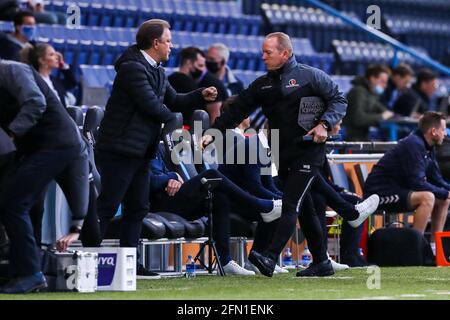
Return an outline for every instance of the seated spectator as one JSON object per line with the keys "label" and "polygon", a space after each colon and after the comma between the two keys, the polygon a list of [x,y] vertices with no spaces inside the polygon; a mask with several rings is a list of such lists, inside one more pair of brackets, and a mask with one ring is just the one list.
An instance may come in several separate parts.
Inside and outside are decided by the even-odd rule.
{"label": "seated spectator", "polygon": [[13,21],[14,27],[14,33],[6,33],[0,32],[0,58],[9,60],[20,61],[20,52],[28,43],[34,39],[36,21],[34,17],[33,13],[26,11],[19,11],[15,16]]}
{"label": "seated spectator", "polygon": [[[220,114],[220,110],[223,101],[227,99],[228,95],[224,84],[206,69],[205,60],[205,54],[199,49],[195,47],[188,47],[181,51],[180,56],[180,68],[179,72],[174,74],[169,77],[169,81],[175,90],[185,90],[193,85],[197,88],[204,87],[215,87],[218,93],[215,101],[207,103],[207,104],[201,108],[204,109],[208,112],[211,125]],[[192,115],[192,111],[199,108],[197,106],[191,110],[186,111],[171,109],[173,111],[178,111],[183,113]],[[189,123],[188,119],[184,119],[185,124]]]}
{"label": "seated spectator", "polygon": [[353,141],[365,141],[369,140],[369,126],[379,126],[381,121],[391,118],[395,114],[391,111],[387,110],[385,106],[379,101],[379,98],[386,88],[390,70],[381,65],[375,65],[369,67],[366,71],[364,77],[357,77],[352,81],[353,87],[349,92],[347,97],[348,101],[347,113],[343,121],[346,131],[346,140]]}
{"label": "seated spectator", "polygon": [[[181,50],[179,54],[179,70],[171,74],[168,79],[172,87],[179,93],[187,93],[197,89],[198,87],[197,82],[202,75],[205,69],[205,62],[204,53],[199,49],[195,47],[188,47]],[[183,116],[183,121],[184,125],[189,125],[192,114],[197,109],[203,109],[203,106],[194,106],[191,108],[173,109],[174,112],[181,112]]]}
{"label": "seated spectator", "polygon": [[436,161],[435,147],[442,144],[446,133],[446,126],[445,117],[435,112],[427,112],[419,119],[419,129],[407,137],[399,141],[398,145],[386,153],[373,168],[364,185],[364,194],[378,193],[380,197],[380,209],[389,212],[405,212],[415,210],[413,228],[423,233],[431,217],[431,242],[434,243],[434,233],[443,230],[450,202],[450,185],[442,177]]}
{"label": "seated spectator", "polygon": [[381,97],[381,101],[389,110],[393,111],[395,104],[400,96],[406,92],[409,88],[414,75],[414,72],[411,67],[407,64],[400,64],[392,69],[391,77],[389,79],[388,84],[386,89]]}
{"label": "seated spectator", "polygon": [[216,170],[207,170],[187,181],[183,180],[177,173],[169,171],[163,160],[164,151],[163,146],[159,146],[156,156],[150,163],[150,202],[152,211],[168,211],[179,215],[188,220],[194,220],[206,215],[205,204],[206,192],[201,183],[202,178],[223,178],[222,183],[214,190],[213,207],[213,235],[225,274],[250,275],[255,274],[241,267],[231,259],[229,247],[230,227],[230,205],[235,204],[250,211],[259,213],[264,216],[276,219],[281,215],[281,205],[280,201],[265,200],[254,197],[238,187],[222,174]]}
{"label": "seated spectator", "polygon": [[438,88],[438,76],[432,71],[428,69],[420,69],[417,75],[417,80],[410,90],[409,90],[399,98],[394,106],[394,112],[395,112],[404,116],[410,116],[418,118],[425,112],[435,110],[432,104],[431,98],[434,95]]}
{"label": "seated spectator", "polygon": [[243,91],[244,87],[243,83],[240,79],[236,77],[229,67],[227,65],[230,56],[230,52],[227,46],[221,43],[216,43],[209,47],[206,56],[206,66],[209,72],[216,76],[220,81],[222,81],[226,88],[228,96],[236,95]]}
{"label": "seated spectator", "polygon": [[[65,107],[69,105],[76,105],[76,98],[69,90],[73,89],[77,86],[77,82],[73,73],[69,65],[64,62],[64,59],[61,53],[55,51],[53,47],[46,43],[38,43],[34,45],[27,45],[21,52],[21,57],[22,61],[34,67],[42,77],[50,88],[56,95]],[[53,70],[58,70],[57,75],[52,75]]]}

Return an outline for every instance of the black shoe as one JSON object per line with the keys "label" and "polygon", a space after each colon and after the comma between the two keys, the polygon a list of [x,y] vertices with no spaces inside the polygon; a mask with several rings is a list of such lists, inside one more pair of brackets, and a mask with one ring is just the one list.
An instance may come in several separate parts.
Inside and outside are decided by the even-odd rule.
{"label": "black shoe", "polygon": [[370,265],[358,254],[346,253],[348,254],[341,255],[341,257],[340,262],[348,265],[351,267],[366,267]]}
{"label": "black shoe", "polygon": [[0,293],[7,294],[24,294],[33,292],[37,292],[47,288],[47,283],[45,278],[41,271],[37,273],[29,276],[19,277],[14,279],[10,281],[5,285],[0,288]]}
{"label": "black shoe", "polygon": [[272,277],[275,267],[276,262],[270,258],[263,255],[253,250],[250,253],[248,258],[251,263],[258,268],[258,269],[261,273],[262,274],[268,277]]}
{"label": "black shoe", "polygon": [[334,271],[331,263],[329,259],[319,263],[311,263],[307,269],[297,272],[296,276],[299,277],[319,277],[330,276],[334,274]]}
{"label": "black shoe", "polygon": [[139,264],[137,266],[137,279],[161,279],[161,275],[160,275],[145,268],[143,265]]}

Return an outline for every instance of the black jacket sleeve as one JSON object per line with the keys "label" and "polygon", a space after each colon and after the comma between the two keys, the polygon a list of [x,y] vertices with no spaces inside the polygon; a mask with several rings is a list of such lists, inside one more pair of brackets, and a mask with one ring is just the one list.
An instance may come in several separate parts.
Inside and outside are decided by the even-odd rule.
{"label": "black jacket sleeve", "polygon": [[323,115],[322,114],[321,120],[328,122],[330,126],[330,130],[333,127],[345,116],[347,107],[347,101],[343,93],[339,91],[337,84],[324,72],[318,69],[314,74],[312,84],[315,89],[319,92],[325,101],[327,105],[327,109]]}
{"label": "black jacket sleeve", "polygon": [[155,93],[154,89],[150,84],[148,80],[145,68],[142,64],[135,62],[127,62],[122,64],[117,75],[121,80],[120,82],[126,92],[128,92],[129,96],[135,103],[139,111],[148,116],[162,123],[165,123],[173,119],[174,115],[162,102]]}
{"label": "black jacket sleeve", "polygon": [[234,128],[246,118],[256,109],[259,105],[257,94],[257,89],[254,81],[248,88],[241,92],[235,100],[225,112],[221,116],[216,119],[212,127],[224,131],[227,129]]}
{"label": "black jacket sleeve", "polygon": [[204,88],[200,88],[195,90],[188,93],[177,93],[168,81],[167,83],[166,93],[164,99],[164,103],[172,110],[176,111],[180,111],[187,107],[198,106],[204,105],[205,102],[203,98],[202,92]]}

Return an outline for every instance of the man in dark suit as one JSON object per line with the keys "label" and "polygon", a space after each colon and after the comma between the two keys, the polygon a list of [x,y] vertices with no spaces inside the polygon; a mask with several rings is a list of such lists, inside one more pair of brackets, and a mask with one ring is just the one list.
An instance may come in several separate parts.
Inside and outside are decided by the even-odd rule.
{"label": "man in dark suit", "polygon": [[[153,19],[145,22],[140,26],[136,36],[136,44],[127,49],[115,64],[117,73],[113,86],[112,93],[107,103],[104,118],[100,126],[97,144],[97,156],[99,171],[102,178],[102,188],[98,200],[98,213],[100,220],[101,232],[104,237],[111,218],[115,215],[120,204],[123,203],[123,221],[120,242],[121,247],[137,247],[143,220],[149,209],[149,169],[149,160],[154,156],[159,140],[162,123],[168,122],[175,117],[166,105],[175,107],[199,105],[207,101],[214,101],[218,91],[213,87],[199,89],[187,94],[178,94],[169,83],[165,72],[159,63],[167,61],[172,47],[170,26],[165,20]],[[146,271],[138,265],[138,274],[146,276]]]}

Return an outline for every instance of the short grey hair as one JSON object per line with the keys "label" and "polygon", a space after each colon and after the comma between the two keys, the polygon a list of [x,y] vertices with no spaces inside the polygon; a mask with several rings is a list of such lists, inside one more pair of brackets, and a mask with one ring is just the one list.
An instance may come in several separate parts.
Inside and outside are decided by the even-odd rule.
{"label": "short grey hair", "polygon": [[228,62],[230,55],[230,51],[228,47],[225,44],[221,43],[215,43],[209,47],[211,48],[215,48],[218,52],[220,56],[224,59],[226,65],[227,61]]}
{"label": "short grey hair", "polygon": [[287,50],[290,56],[291,55],[293,54],[293,48],[292,43],[290,37],[286,34],[282,32],[275,32],[268,34],[265,39],[272,38],[276,38],[278,42],[278,48],[280,51]]}

